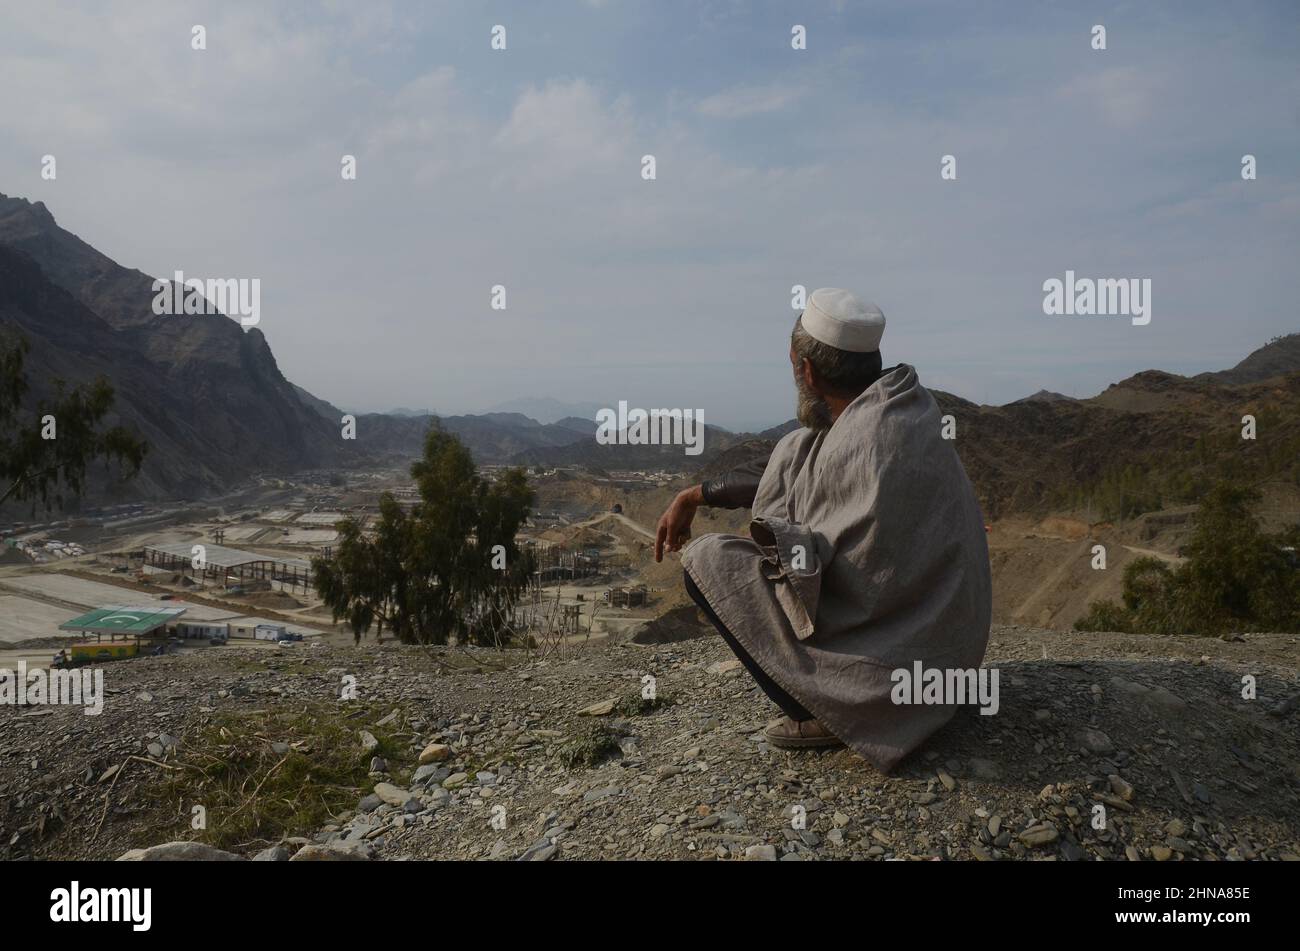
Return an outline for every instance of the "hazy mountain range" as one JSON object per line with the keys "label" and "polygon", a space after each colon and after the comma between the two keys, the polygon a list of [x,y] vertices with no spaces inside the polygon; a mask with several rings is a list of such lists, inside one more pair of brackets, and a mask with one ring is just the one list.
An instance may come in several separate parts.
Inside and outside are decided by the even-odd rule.
{"label": "hazy mountain range", "polygon": [[[758,434],[735,433],[707,425],[703,455],[687,457],[681,446],[604,446],[594,440],[596,403],[565,402],[547,397],[512,400],[485,414],[436,417],[416,409],[357,415],[356,441],[341,438],[343,410],[286,380],[262,334],[222,315],[158,316],[152,312],[153,277],[119,265],[59,226],[44,204],[0,195],[0,324],[22,332],[32,344],[27,366],[31,400],[53,396],[56,378],[75,384],[106,376],[116,389],[115,419],[136,428],[151,446],[141,477],[123,485],[99,476],[88,493],[93,499],[196,498],[228,491],[254,473],[348,466],[410,458],[434,419],[463,439],[481,463],[579,464],[605,469],[646,468],[711,471],[764,451],[797,424],[792,420]],[[935,393],[943,407],[958,416],[958,449],[991,511],[1041,503],[1061,481],[1097,479],[1115,462],[1184,451],[1206,432],[1221,432],[1249,406],[1271,407],[1287,434],[1300,418],[1300,335],[1291,335],[1255,351],[1231,369],[1187,378],[1150,370],[1138,374],[1085,401],[1043,391],[1002,407],[977,406],[952,395]]]}
{"label": "hazy mountain range", "polygon": [[492,406],[489,411],[495,413],[512,413],[524,415],[544,424],[559,423],[568,418],[575,418],[585,420],[594,420],[597,411],[612,403],[582,402],[568,402],[545,396],[514,399]]}

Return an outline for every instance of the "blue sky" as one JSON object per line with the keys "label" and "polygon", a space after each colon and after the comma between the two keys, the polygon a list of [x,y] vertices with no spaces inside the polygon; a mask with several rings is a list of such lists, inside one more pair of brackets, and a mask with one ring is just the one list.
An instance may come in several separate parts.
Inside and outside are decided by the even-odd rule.
{"label": "blue sky", "polygon": [[[263,330],[288,378],[347,408],[425,407],[469,413],[524,396],[702,409],[707,421],[735,428],[768,426],[794,414],[787,351],[791,285],[850,287],[885,309],[884,362],[912,362],[928,385],[996,404],[1045,388],[1083,397],[1148,366],[1186,373],[1229,366],[1273,336],[1300,329],[1300,20],[1292,3],[691,3],[558,0],[524,3],[131,3],[0,3],[0,192],[46,201],[60,223],[124,264],[155,274],[261,278]],[[1070,269],[1082,276],[1151,278],[1153,321],[1044,316],[1042,282]],[[1257,155],[1259,179],[1240,180],[1242,154]],[[358,156],[357,181],[339,178],[342,154]],[[491,285],[506,285],[508,310],[489,309]],[[207,27],[208,50],[190,50],[190,27]],[[790,49],[790,27],[807,26],[808,50]],[[957,181],[940,180],[942,155],[957,156]],[[39,178],[43,154],[58,158],[58,180]],[[640,157],[655,154],[658,179],[641,180]],[[489,49],[490,29],[506,26],[508,50]],[[1096,23],[1107,27],[1107,50],[1090,49]]]}

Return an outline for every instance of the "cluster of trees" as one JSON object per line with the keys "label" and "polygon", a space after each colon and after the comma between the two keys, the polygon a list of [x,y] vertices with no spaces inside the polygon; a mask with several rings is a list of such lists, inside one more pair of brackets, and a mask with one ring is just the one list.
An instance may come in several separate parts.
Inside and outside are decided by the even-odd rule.
{"label": "cluster of trees", "polygon": [[1085,513],[1089,520],[1124,520],[1162,507],[1164,500],[1156,478],[1150,470],[1136,463],[1109,468],[1098,480],[1086,485],[1067,486],[1048,496],[1049,504],[1054,508],[1066,508]]}
{"label": "cluster of trees", "polygon": [[500,646],[512,636],[508,622],[534,571],[531,556],[516,545],[515,536],[527,517],[534,500],[523,469],[509,469],[491,484],[478,476],[470,451],[453,435],[434,425],[426,435],[422,457],[410,468],[420,500],[407,512],[389,492],[381,496],[379,518],[369,534],[351,517],[338,524],[339,537],[332,559],[314,558],[313,573],[317,591],[333,612],[334,620],[346,619],[359,643],[362,634],[374,628],[378,637],[386,630],[405,643],[444,644],[453,638],[458,642]]}
{"label": "cluster of trees", "polygon": [[106,428],[102,424],[114,405],[114,390],[102,377],[91,384],[70,388],[61,380],[54,381],[56,397],[52,403],[40,402],[29,416],[24,410],[28,388],[24,367],[30,344],[24,337],[0,327],[0,505],[9,500],[38,502],[46,509],[60,507],[83,493],[87,466],[96,459],[120,463],[127,479],[138,473],[148,446],[120,425]]}
{"label": "cluster of trees", "polygon": [[1075,624],[1077,630],[1161,634],[1190,634],[1213,635],[1242,630],[1300,633],[1300,523],[1278,533],[1264,533],[1253,511],[1261,498],[1257,490],[1224,481],[1215,484],[1206,494],[1194,518],[1193,536],[1184,549],[1185,561],[1174,567],[1154,558],[1140,558],[1125,566],[1122,603],[1101,600],[1090,605],[1089,613]]}
{"label": "cluster of trees", "polygon": [[1085,482],[1064,485],[1046,494],[1048,508],[1075,510],[1091,520],[1125,520],[1169,505],[1188,504],[1201,499],[1216,483],[1222,481],[1246,483],[1277,479],[1300,483],[1300,428],[1288,422],[1295,414],[1278,405],[1266,404],[1253,408],[1257,430],[1270,434],[1268,439],[1244,440],[1237,424],[1199,435],[1189,447],[1106,468],[1099,477]]}

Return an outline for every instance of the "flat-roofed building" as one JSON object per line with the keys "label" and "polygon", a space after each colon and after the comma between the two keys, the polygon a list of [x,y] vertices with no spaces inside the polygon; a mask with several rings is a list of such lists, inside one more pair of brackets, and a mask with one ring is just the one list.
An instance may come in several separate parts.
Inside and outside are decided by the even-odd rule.
{"label": "flat-roofed building", "polygon": [[[166,638],[168,625],[186,612],[186,607],[159,607],[155,605],[132,606],[110,605],[93,610],[59,625],[60,629],[95,635],[95,640],[70,644],[56,656],[56,661],[62,659],[75,664],[137,657],[141,649],[141,641]],[[102,637],[107,634],[109,638],[108,644],[103,644]],[[123,643],[117,643],[118,638],[122,638]]]}

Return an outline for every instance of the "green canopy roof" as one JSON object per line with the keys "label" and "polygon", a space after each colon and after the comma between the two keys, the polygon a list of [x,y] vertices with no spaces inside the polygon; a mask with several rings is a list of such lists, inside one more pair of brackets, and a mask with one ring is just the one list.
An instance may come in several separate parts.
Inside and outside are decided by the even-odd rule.
{"label": "green canopy roof", "polygon": [[172,607],[162,608],[149,605],[132,607],[126,606],[107,606],[72,619],[59,626],[61,630],[73,630],[100,633],[146,635],[186,612],[185,607]]}

